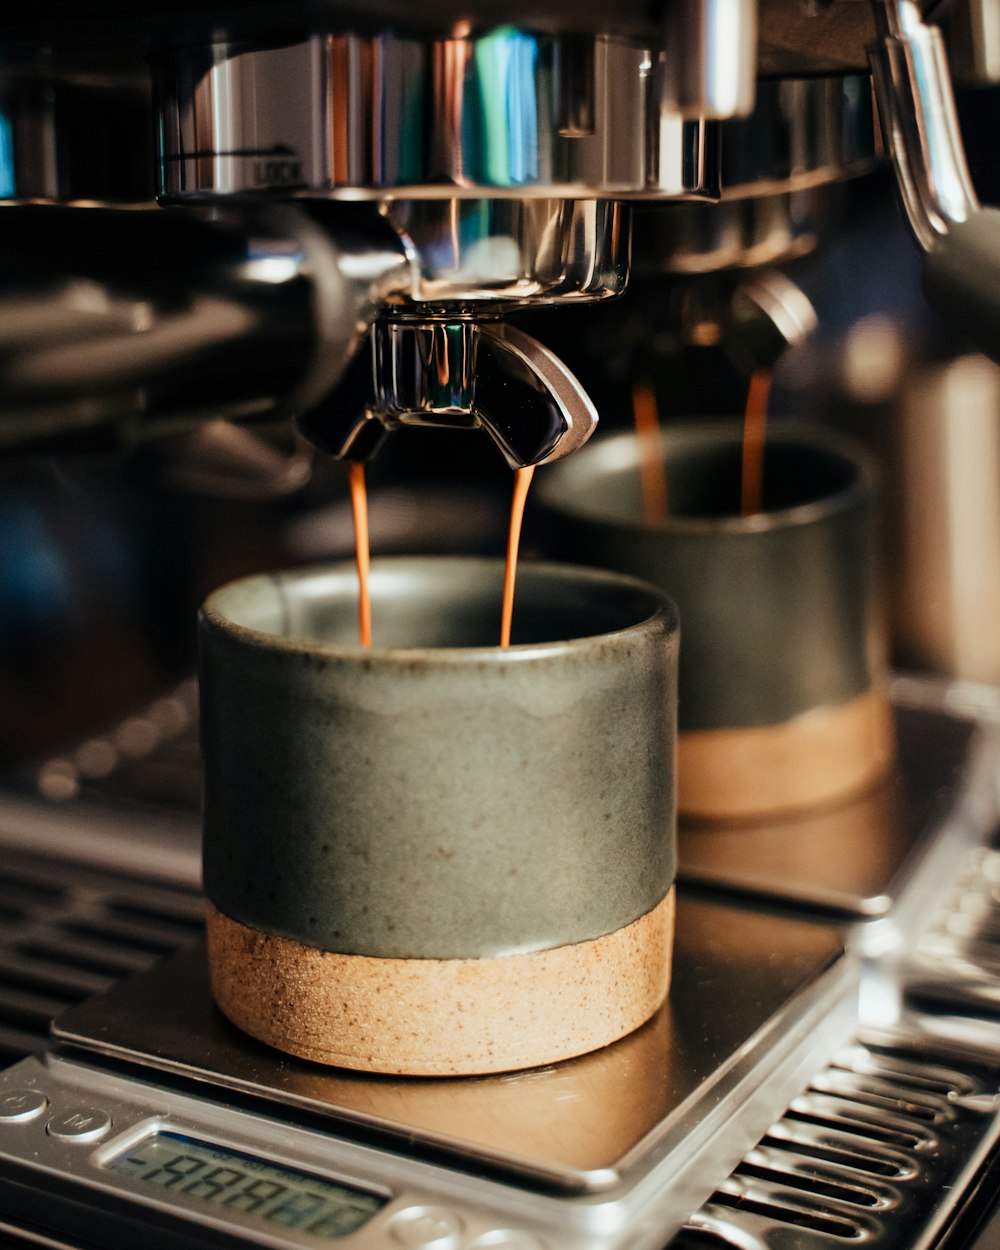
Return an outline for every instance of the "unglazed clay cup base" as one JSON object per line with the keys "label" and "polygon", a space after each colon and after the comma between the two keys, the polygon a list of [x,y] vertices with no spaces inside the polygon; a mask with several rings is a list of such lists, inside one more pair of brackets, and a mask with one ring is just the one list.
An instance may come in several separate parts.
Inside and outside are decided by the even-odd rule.
{"label": "unglazed clay cup base", "polygon": [[658,1010],[669,989],[676,894],[672,888],[659,905],[632,923],[605,936],[565,946],[495,958],[442,960],[377,958],[325,951],[236,922],[208,903],[207,928],[213,991],[217,1005],[236,1026],[269,1045],[305,1059],[352,1069],[398,1075],[455,1076],[510,1071],[559,1061],[601,1048],[638,1028]]}
{"label": "unglazed clay cup base", "polygon": [[749,728],[689,731],[678,735],[678,810],[681,815],[700,821],[751,820],[767,815],[780,815],[828,805],[860,793],[885,776],[891,766],[895,749],[891,708],[886,691],[878,686],[837,706],[812,710],[781,724]]}

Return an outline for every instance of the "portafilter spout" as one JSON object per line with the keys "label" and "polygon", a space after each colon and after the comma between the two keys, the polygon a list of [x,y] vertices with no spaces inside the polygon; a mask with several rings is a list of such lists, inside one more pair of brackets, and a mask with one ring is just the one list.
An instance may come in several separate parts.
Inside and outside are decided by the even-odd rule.
{"label": "portafilter spout", "polygon": [[777,268],[765,267],[755,270],[732,269],[714,273],[680,274],[636,284],[643,315],[633,323],[632,339],[636,372],[657,368],[691,348],[718,350],[743,377],[774,368],[786,352],[804,342],[817,328],[817,314],[805,292]]}
{"label": "portafilter spout", "polygon": [[374,398],[359,411],[331,403],[300,418],[299,425],[310,440],[335,457],[362,461],[373,457],[391,430],[412,426],[487,430],[512,468],[555,461],[583,444],[597,425],[597,411],[575,377],[559,359],[533,337],[499,319],[447,318],[417,320],[383,316],[371,327]]}
{"label": "portafilter spout", "polygon": [[355,384],[353,398],[343,389],[329,401],[299,415],[298,426],[311,442],[336,457],[364,461],[375,454],[389,432],[405,426],[487,430],[513,469],[558,459],[582,445],[597,424],[597,411],[570,370],[541,343],[503,319],[516,311],[608,299],[623,292],[628,272],[631,213],[618,202],[605,200],[493,199],[460,201],[452,198],[392,202],[382,208],[416,259],[416,277],[410,288],[393,294],[370,329],[372,377]]}

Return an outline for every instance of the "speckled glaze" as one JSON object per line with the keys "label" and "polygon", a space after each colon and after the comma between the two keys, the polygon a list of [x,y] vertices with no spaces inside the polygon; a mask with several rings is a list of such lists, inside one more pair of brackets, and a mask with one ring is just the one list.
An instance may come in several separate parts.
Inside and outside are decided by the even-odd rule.
{"label": "speckled glaze", "polygon": [[639,576],[663,588],[677,602],[683,629],[679,684],[679,726],[682,731],[775,726],[818,708],[839,706],[869,690],[885,668],[874,569],[873,474],[866,456],[850,442],[818,428],[774,422],[768,433],[764,481],[764,513],[746,518],[739,516],[740,421],[669,424],[662,434],[671,516],[660,523],[642,519],[636,438],[629,433],[597,441],[539,477],[534,500],[546,516],[539,532],[549,554]]}
{"label": "speckled glaze", "polygon": [[357,646],[357,588],[354,568],[344,565],[246,579],[215,592],[203,608],[199,629],[205,795],[204,881],[207,896],[222,914],[245,926],[330,952],[387,959],[490,959],[581,943],[615,932],[656,908],[670,891],[675,873],[673,770],[678,632],[675,610],[663,593],[632,579],[590,570],[524,563],[519,571],[513,647],[499,649],[502,563],[467,559],[401,559],[374,562],[371,581],[375,647]]}

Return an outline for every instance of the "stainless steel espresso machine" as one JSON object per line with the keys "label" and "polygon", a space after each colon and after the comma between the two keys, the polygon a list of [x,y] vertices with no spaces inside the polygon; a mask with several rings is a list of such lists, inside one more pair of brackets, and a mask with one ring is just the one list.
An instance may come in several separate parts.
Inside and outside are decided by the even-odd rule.
{"label": "stainless steel espresso machine", "polygon": [[[0,17],[0,377],[0,464],[60,464],[168,445],[241,457],[295,487],[303,440],[333,457],[364,460],[412,426],[486,431],[510,467],[545,463],[575,451],[596,425],[596,408],[561,358],[516,322],[521,312],[628,296],[627,274],[727,275],[698,307],[750,361],[771,362],[811,324],[799,291],[769,268],[813,246],[828,189],[888,158],[924,264],[927,296],[986,352],[999,355],[1000,224],[978,201],[966,169],[938,18],[910,0],[665,0],[602,11],[557,0],[434,0],[422,6],[383,0],[69,6],[42,0],[31,11]],[[197,717],[191,679],[11,764],[0,797],[0,1223],[3,1244],[56,1247],[420,1247],[426,1250],[836,1250],[982,1250],[1000,1239],[1000,1019],[998,1015],[1000,696],[991,689],[902,676],[894,684],[900,766],[889,783],[840,808],[779,825],[716,829],[682,841],[675,978],[668,1005],[642,1030],[600,1053],[520,1074],[449,1081],[367,1077],[290,1059],[236,1033],[211,1006],[200,936]],[[988,3],[946,15],[968,72],[994,77]],[[12,533],[0,569],[32,570],[31,592],[49,586],[25,525]],[[295,441],[288,459],[242,437],[276,425]],[[142,163],[148,119],[156,204]]]}

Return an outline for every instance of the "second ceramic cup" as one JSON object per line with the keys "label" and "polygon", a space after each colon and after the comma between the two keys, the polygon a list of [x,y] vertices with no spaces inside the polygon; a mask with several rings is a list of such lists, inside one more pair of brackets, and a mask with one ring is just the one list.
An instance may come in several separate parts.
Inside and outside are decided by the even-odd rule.
{"label": "second ceramic cup", "polygon": [[670,972],[675,864],[674,751],[678,635],[675,609],[662,593],[632,579],[598,571],[526,564],[519,570],[513,647],[498,647],[503,562],[428,558],[376,561],[371,579],[375,647],[357,645],[357,582],[351,565],[251,578],[224,588],[207,600],[199,627],[205,797],[204,884],[209,903],[209,958],[215,999],[232,1021],[261,1040],[308,1059],[371,1071],[442,1075],[498,1071],[547,1063],[601,1047],[641,1025],[665,999]]}
{"label": "second ceramic cup", "polygon": [[874,483],[868,460],[854,445],[818,428],[776,424],[768,435],[763,474],[763,512],[740,516],[742,428],[738,421],[677,423],[665,429],[654,454],[666,468],[668,512],[662,519],[646,519],[640,492],[640,442],[630,433],[597,441],[538,478],[536,497],[543,513],[540,539],[548,554],[638,575],[661,586],[678,604],[683,632],[679,687],[678,808],[682,815],[711,820],[749,820],[839,800],[866,788],[885,773],[893,756],[891,718],[885,688],[882,614],[875,570]]}

